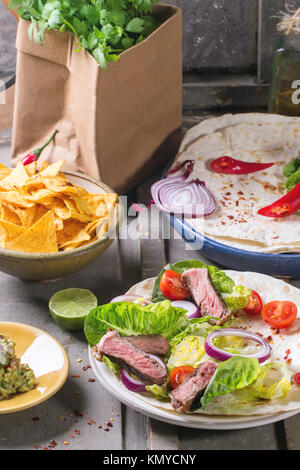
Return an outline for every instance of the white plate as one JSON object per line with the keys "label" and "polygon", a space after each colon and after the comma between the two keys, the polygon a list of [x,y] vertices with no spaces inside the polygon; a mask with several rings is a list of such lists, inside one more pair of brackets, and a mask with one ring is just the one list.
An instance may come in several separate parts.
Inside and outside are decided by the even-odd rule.
{"label": "white plate", "polygon": [[[140,397],[138,393],[130,392],[111,371],[108,367],[94,358],[91,352],[91,348],[89,348],[89,353],[90,363],[96,377],[103,386],[123,403],[137,411],[151,417],[171,424],[192,428],[218,430],[227,430],[249,428],[264,425],[283,420],[300,413],[300,409],[289,411],[261,415],[243,416],[222,416],[194,414],[185,414],[159,408],[147,402]],[[152,290],[155,278],[150,278],[131,287],[127,293],[136,294],[143,296],[147,296]]]}
{"label": "white plate", "polygon": [[191,428],[221,430],[227,430],[249,428],[264,425],[285,419],[297,414],[300,410],[259,416],[244,416],[238,417],[199,415],[185,414],[169,411],[150,405],[140,398],[138,393],[131,392],[125,388],[115,375],[111,371],[108,367],[94,358],[91,352],[91,348],[89,348],[89,357],[91,366],[96,377],[103,386],[113,395],[126,405],[132,408],[136,411],[144,414],[150,417],[172,424]]}

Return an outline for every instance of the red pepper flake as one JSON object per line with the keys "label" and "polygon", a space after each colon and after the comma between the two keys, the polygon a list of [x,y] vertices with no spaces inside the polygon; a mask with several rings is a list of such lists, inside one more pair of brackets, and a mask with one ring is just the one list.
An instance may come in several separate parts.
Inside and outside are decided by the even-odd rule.
{"label": "red pepper flake", "polygon": [[34,418],[33,416],[32,421],[38,421],[41,419],[37,416],[35,417]]}
{"label": "red pepper flake", "polygon": [[291,357],[290,359],[288,359],[285,361],[288,366],[292,361]]}
{"label": "red pepper flake", "polygon": [[43,450],[52,450],[50,449],[49,449],[46,445]]}
{"label": "red pepper flake", "polygon": [[82,412],[78,410],[74,410],[74,414],[79,417],[82,417],[83,415],[83,413]]}
{"label": "red pepper flake", "polygon": [[226,192],[225,194],[226,196],[230,196],[231,194],[231,192]]}
{"label": "red pepper flake", "polygon": [[87,423],[88,425],[92,425],[94,423],[96,423],[94,422],[96,421],[91,418]]}
{"label": "red pepper flake", "polygon": [[90,378],[89,377],[88,382],[92,382],[90,383],[95,382],[95,379],[94,378]]}
{"label": "red pepper flake", "polygon": [[54,440],[52,440],[48,446],[49,448],[53,448],[57,446],[59,444]]}
{"label": "red pepper flake", "polygon": [[236,201],[235,205],[238,206],[239,206],[239,201]]}
{"label": "red pepper flake", "polygon": [[229,217],[227,218],[231,220],[234,219],[234,216],[230,215],[226,216]]}
{"label": "red pepper flake", "polygon": [[112,422],[109,421],[106,423],[108,427],[113,427],[113,426]]}
{"label": "red pepper flake", "polygon": [[82,367],[82,370],[86,371],[87,370],[92,367],[90,365],[86,365]]}
{"label": "red pepper flake", "polygon": [[223,225],[225,225],[227,224],[223,221],[221,221],[222,226]]}
{"label": "red pepper flake", "polygon": [[104,428],[104,431],[109,432],[109,428]]}
{"label": "red pepper flake", "polygon": [[74,378],[80,378],[80,375],[76,374],[71,374],[71,377]]}
{"label": "red pepper flake", "polygon": [[32,446],[36,449],[42,448],[41,447],[41,445],[37,444],[35,444]]}
{"label": "red pepper flake", "polygon": [[239,192],[237,194],[241,195],[245,194],[241,191],[237,191]]}
{"label": "red pepper flake", "polygon": [[100,425],[99,424],[98,429],[102,429],[102,425]]}
{"label": "red pepper flake", "polygon": [[69,436],[74,439],[76,437],[71,433],[69,433]]}

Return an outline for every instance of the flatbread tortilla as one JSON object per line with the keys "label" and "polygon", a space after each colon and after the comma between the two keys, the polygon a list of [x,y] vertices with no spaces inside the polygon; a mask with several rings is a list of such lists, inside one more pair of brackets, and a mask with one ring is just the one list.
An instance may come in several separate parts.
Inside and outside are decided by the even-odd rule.
{"label": "flatbread tortilla", "polygon": [[[283,170],[284,165],[300,155],[300,118],[260,113],[228,115],[206,120],[189,130],[183,140],[177,156],[172,167],[185,160],[195,160],[194,170],[187,180],[198,178],[203,181],[215,197],[217,208],[214,213],[206,217],[204,222],[198,219],[185,219],[194,229],[219,242],[241,249],[265,253],[300,252],[300,211],[284,218],[274,219],[261,216],[257,214],[258,209],[271,204],[285,194]],[[267,170],[245,175],[227,175],[214,172],[210,169],[210,161],[223,155],[227,155],[239,160],[251,162],[276,163]]]}
{"label": "flatbread tortilla", "polygon": [[[292,374],[300,371],[300,290],[281,280],[262,274],[247,272],[228,271],[224,272],[234,280],[237,285],[243,285],[258,292],[260,295],[264,304],[273,300],[289,300],[295,303],[298,308],[298,316],[292,326],[282,331],[278,335],[258,314],[257,318],[246,314],[240,317],[240,323],[236,326],[248,328],[247,330],[262,334],[266,338],[272,335],[272,350],[271,361],[286,363],[286,350],[290,350],[288,357],[291,361],[287,366]],[[283,399],[259,401],[252,403],[235,404],[235,398],[234,393],[221,396],[216,398],[206,406],[204,414],[201,410],[196,412],[200,414],[227,415],[259,415],[300,409],[300,387],[293,383],[288,396]],[[144,281],[132,287],[128,293],[139,295],[143,297],[151,297],[155,277]],[[169,411],[175,412],[170,402],[159,401],[150,395],[139,394],[139,397],[149,404]]]}

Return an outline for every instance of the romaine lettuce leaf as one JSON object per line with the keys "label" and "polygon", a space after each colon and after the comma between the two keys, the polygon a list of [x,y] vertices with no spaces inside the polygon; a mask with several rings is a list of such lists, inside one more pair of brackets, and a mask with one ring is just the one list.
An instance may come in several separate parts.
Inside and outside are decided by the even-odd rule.
{"label": "romaine lettuce leaf", "polygon": [[203,337],[199,336],[190,335],[185,337],[178,343],[172,346],[170,356],[167,362],[167,367],[170,372],[174,367],[185,366],[187,365],[196,368],[198,367],[205,352],[204,344],[205,340]]}
{"label": "romaine lettuce leaf", "polygon": [[124,302],[111,303],[100,306],[92,310],[86,318],[84,329],[88,343],[92,346],[98,343],[101,338],[109,329],[113,329],[125,336],[145,334],[159,334],[163,336],[168,340],[183,331],[188,327],[190,321],[186,315],[185,310],[173,307],[170,301],[166,301],[145,306],[139,304]]}
{"label": "romaine lettuce leaf", "polygon": [[267,400],[271,400],[277,398],[283,398],[287,396],[291,388],[291,379],[292,373],[284,364],[276,363],[269,363],[261,367],[261,372],[257,380],[246,388],[253,397]]}
{"label": "romaine lettuce leaf", "polygon": [[221,363],[220,363],[215,373],[207,387],[200,401],[203,408],[211,401],[215,398],[221,395],[228,394],[248,386],[257,379],[261,372],[261,367],[257,359],[238,356],[235,356]]}
{"label": "romaine lettuce leaf", "polygon": [[157,400],[161,400],[162,401],[166,400],[170,401],[170,397],[168,393],[167,388],[166,386],[161,386],[154,384],[155,385],[147,386],[145,387],[147,391],[151,392]]}
{"label": "romaine lettuce leaf", "polygon": [[120,372],[120,366],[116,363],[110,360],[110,359],[103,355],[102,360],[102,361],[114,374],[118,375]]}
{"label": "romaine lettuce leaf", "polygon": [[234,281],[223,272],[214,266],[207,265],[199,260],[186,260],[173,264],[169,264],[163,268],[163,269],[156,279],[155,282],[152,294],[152,302],[161,302],[167,298],[162,293],[160,289],[160,280],[165,271],[169,269],[174,270],[181,274],[187,270],[193,268],[207,268],[209,272],[214,287],[221,295],[228,309],[234,311],[234,312],[246,307],[251,293],[251,290],[241,286],[235,286]]}

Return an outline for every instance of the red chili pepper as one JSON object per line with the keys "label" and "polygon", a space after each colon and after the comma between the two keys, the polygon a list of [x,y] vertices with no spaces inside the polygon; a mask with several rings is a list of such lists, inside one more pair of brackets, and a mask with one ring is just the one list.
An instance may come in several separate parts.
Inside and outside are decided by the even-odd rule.
{"label": "red chili pepper", "polygon": [[279,199],[272,204],[263,208],[258,211],[258,214],[268,217],[278,218],[290,215],[299,209],[300,209],[300,181],[293,189],[284,196]]}
{"label": "red chili pepper", "polygon": [[55,130],[54,132],[44,145],[39,148],[34,150],[26,155],[22,160],[23,165],[25,166],[37,160],[45,147],[49,145],[49,144],[54,138],[58,130]]}
{"label": "red chili pepper", "polygon": [[211,164],[211,168],[217,172],[221,173],[230,174],[246,174],[263,170],[268,168],[274,165],[274,163],[259,163],[247,162],[234,159],[228,156],[221,156],[213,161]]}

